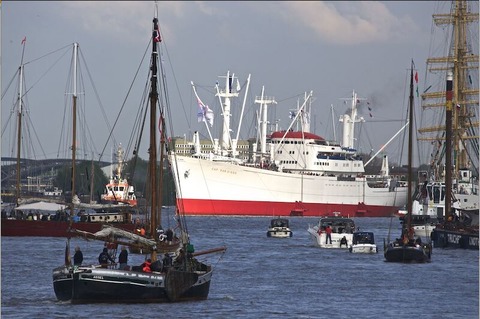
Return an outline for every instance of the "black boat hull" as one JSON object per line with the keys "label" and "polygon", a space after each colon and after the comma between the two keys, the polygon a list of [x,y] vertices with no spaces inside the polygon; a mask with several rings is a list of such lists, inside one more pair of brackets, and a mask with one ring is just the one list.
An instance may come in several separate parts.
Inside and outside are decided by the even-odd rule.
{"label": "black boat hull", "polygon": [[67,301],[71,300],[72,296],[73,269],[69,267],[62,266],[54,269],[53,274],[53,281],[54,291],[56,296],[58,300],[63,301]]}
{"label": "black boat hull", "polygon": [[404,245],[398,245],[396,246],[391,244],[385,247],[384,254],[385,260],[388,262],[414,263],[421,263],[430,262],[431,256],[431,250],[428,245],[420,245],[416,246]]}
{"label": "black boat hull", "polygon": [[74,304],[99,303],[159,303],[183,301],[204,300],[208,298],[211,277],[212,273],[211,270],[205,273],[198,274],[198,279],[192,286],[183,292],[174,300],[169,295],[165,286],[166,273],[150,273],[98,268],[90,268],[76,270],[70,269],[70,276],[66,276],[62,277],[57,271],[57,277],[54,271],[54,289],[58,300],[66,301],[70,300]]}
{"label": "black boat hull", "polygon": [[435,248],[447,248],[462,249],[479,250],[479,238],[478,233],[470,232],[465,232],[446,229],[439,229],[437,226],[432,232],[432,240]]}

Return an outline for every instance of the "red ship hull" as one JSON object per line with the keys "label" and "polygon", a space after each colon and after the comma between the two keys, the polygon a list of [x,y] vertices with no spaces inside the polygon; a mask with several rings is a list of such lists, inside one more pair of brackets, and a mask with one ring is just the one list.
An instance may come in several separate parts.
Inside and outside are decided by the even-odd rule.
{"label": "red ship hull", "polygon": [[[1,236],[25,236],[48,237],[68,237],[72,235],[68,231],[69,225],[69,221],[33,221],[27,220],[5,219],[1,219]],[[91,222],[76,222],[72,224],[72,228],[88,232],[94,233],[102,229],[103,223]],[[129,231],[134,231],[135,227],[134,223],[114,223],[110,225]]]}
{"label": "red ship hull", "polygon": [[298,203],[247,201],[233,201],[186,199],[178,201],[177,206],[181,213],[188,215],[208,215],[241,216],[306,216],[304,217],[327,216],[360,217],[390,217],[398,212],[399,207],[366,205],[360,202],[356,205],[338,204],[304,203]]}

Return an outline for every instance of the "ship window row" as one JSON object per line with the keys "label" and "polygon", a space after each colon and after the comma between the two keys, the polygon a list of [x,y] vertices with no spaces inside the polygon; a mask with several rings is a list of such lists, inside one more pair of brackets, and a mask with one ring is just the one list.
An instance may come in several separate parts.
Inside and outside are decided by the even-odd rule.
{"label": "ship window row", "polygon": [[111,187],[110,190],[117,192],[118,191],[124,191],[124,187],[123,186],[119,187],[117,186],[113,186],[115,187]]}
{"label": "ship window row", "polygon": [[[304,144],[304,142],[302,141],[293,141],[285,140],[281,143],[284,144]],[[273,144],[280,144],[280,140],[275,140],[274,139]]]}
{"label": "ship window row", "polygon": [[281,162],[280,160],[280,164],[296,164],[299,162],[295,161],[286,161],[282,160]]}
{"label": "ship window row", "polygon": [[314,165],[327,166],[329,166],[329,162],[314,162]]}
{"label": "ship window row", "polygon": [[[187,148],[189,149],[193,147],[192,144],[176,144],[175,146],[177,149],[182,148],[186,149]],[[249,149],[249,145],[247,144],[237,144],[237,149]],[[213,149],[213,145],[211,144],[201,144],[201,148],[206,148]]]}

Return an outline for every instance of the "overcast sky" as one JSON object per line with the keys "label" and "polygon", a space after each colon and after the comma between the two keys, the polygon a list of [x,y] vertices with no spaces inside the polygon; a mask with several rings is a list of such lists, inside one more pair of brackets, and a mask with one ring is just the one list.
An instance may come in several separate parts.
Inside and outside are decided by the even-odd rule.
{"label": "overcast sky", "polygon": [[[192,131],[205,132],[204,125],[196,120],[197,105],[193,97],[190,81],[197,82],[203,102],[214,104],[215,98],[210,94],[217,80],[228,71],[234,72],[242,84],[251,73],[250,102],[265,87],[265,93],[279,101],[272,109],[270,120],[279,119],[280,128],[286,129],[289,123],[288,112],[297,105],[297,96],[312,90],[314,95],[312,132],[329,139],[334,139],[330,105],[334,105],[335,122],[338,126],[338,116],[347,110],[341,99],[350,97],[353,90],[370,102],[371,110],[363,109],[362,114],[368,122],[362,126],[362,138],[366,139],[359,146],[363,152],[376,151],[398,131],[406,114],[406,79],[411,59],[415,61],[420,77],[424,74],[425,64],[429,49],[433,14],[439,5],[431,1],[392,1],[370,2],[349,1],[239,2],[230,1],[194,2],[158,2],[160,27],[173,70],[169,84],[171,104],[175,105],[174,134],[190,139]],[[2,95],[14,76],[22,57],[22,39],[26,38],[24,62],[33,61],[24,67],[28,89],[27,108],[42,150],[38,158],[57,158],[64,114],[65,86],[69,63],[61,62],[46,76],[45,65],[37,67],[37,58],[77,41],[96,89],[86,89],[85,95],[99,100],[112,126],[124,101],[148,42],[151,33],[154,2],[2,1],[1,6]],[[130,94],[137,97],[128,102],[114,132],[116,142],[127,144],[132,133],[132,126],[142,93],[141,84]],[[98,105],[86,110],[90,116],[88,127],[95,143],[95,152],[101,152],[106,143],[109,131]],[[15,98],[7,93],[2,99],[2,156],[11,156],[13,134],[4,132]],[[246,131],[239,136],[244,139],[253,136],[251,129],[254,110],[259,106],[251,102],[243,127]],[[397,142],[386,148],[393,162],[399,155]],[[102,159],[109,160],[111,143]],[[146,70],[142,70],[140,83],[145,83]],[[336,135],[338,140],[342,132],[337,126]],[[139,156],[147,158],[145,150]],[[13,91],[15,83],[8,90]]]}

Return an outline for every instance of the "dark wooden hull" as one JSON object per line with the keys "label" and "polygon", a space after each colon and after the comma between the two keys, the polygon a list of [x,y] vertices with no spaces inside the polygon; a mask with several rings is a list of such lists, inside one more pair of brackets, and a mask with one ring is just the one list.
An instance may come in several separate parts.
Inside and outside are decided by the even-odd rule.
{"label": "dark wooden hull", "polygon": [[437,226],[432,232],[432,239],[435,248],[445,248],[462,249],[479,250],[479,239],[478,232],[472,232],[455,230],[443,229],[439,229]]}
{"label": "dark wooden hull", "polygon": [[413,263],[421,263],[430,262],[431,256],[431,247],[428,245],[411,246],[409,245],[395,245],[389,244],[384,249],[384,257],[387,262]]}
{"label": "dark wooden hull", "polygon": [[[72,235],[68,233],[69,223],[68,221],[33,221],[27,220],[5,219],[1,219],[1,236],[24,236],[47,237],[67,237]],[[76,222],[72,224],[72,228],[73,228],[83,231],[94,233],[102,229],[103,223],[95,222]],[[118,228],[133,232],[135,228],[134,223],[113,223],[112,225]]]}
{"label": "dark wooden hull", "polygon": [[58,300],[66,301],[70,300],[73,304],[102,303],[160,303],[184,301],[204,300],[208,298],[210,285],[211,271],[200,275],[195,274],[196,281],[194,285],[184,291],[174,300],[170,297],[169,293],[165,287],[166,281],[166,273],[152,273],[94,268],[74,272],[70,269],[70,276],[63,276],[60,271],[54,272],[53,280],[54,290]]}
{"label": "dark wooden hull", "polygon": [[71,300],[72,296],[73,270],[69,268],[62,266],[54,269],[53,274],[53,281],[54,291],[56,296],[58,300],[62,301],[66,301]]}

